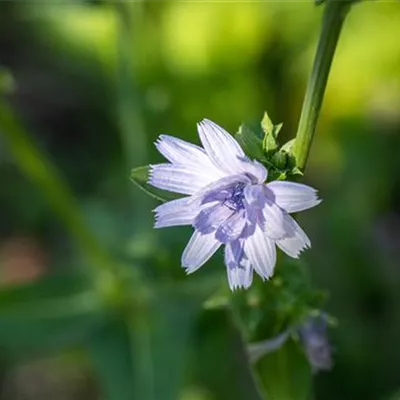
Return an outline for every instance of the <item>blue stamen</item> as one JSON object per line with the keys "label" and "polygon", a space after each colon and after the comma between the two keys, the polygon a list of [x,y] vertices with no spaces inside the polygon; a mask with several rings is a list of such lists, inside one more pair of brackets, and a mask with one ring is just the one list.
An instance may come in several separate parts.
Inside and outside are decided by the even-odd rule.
{"label": "blue stamen", "polygon": [[235,211],[240,211],[238,210],[244,209],[244,190],[245,184],[243,183],[238,183],[233,189],[232,193],[227,197],[223,204],[227,206],[229,208]]}

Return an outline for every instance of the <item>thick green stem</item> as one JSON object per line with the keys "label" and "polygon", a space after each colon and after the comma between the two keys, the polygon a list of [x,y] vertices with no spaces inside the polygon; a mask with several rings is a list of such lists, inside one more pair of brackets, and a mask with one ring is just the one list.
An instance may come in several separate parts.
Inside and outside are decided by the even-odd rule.
{"label": "thick green stem", "polygon": [[320,36],[313,67],[308,83],[297,132],[293,151],[297,165],[301,171],[305,169],[322,103],[329,74],[332,62],[344,21],[351,5],[350,1],[328,0],[325,8]]}

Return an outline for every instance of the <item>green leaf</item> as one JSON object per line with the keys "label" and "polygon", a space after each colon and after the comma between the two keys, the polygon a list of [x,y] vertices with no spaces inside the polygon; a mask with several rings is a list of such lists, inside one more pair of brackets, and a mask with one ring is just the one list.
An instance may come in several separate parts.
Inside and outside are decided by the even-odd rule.
{"label": "green leaf", "polygon": [[271,180],[285,180],[290,175],[304,175],[297,166],[295,158],[292,152],[293,147],[296,139],[292,139],[283,145],[279,150],[272,153],[269,160],[273,167],[270,171],[269,176]]}
{"label": "green leaf", "polygon": [[302,171],[300,170],[296,164],[296,162],[295,158],[293,154],[293,150],[295,143],[295,139],[291,139],[281,147],[280,152],[285,153],[287,157],[287,165],[288,173],[292,175],[303,175]]}
{"label": "green leaf", "polygon": [[156,199],[163,202],[179,198],[179,196],[177,195],[154,187],[148,183],[149,171],[149,166],[141,166],[143,167],[138,167],[131,170],[130,178],[133,183],[146,193]]}
{"label": "green leaf", "polygon": [[271,120],[267,112],[264,112],[264,114],[261,123],[262,128],[265,134],[270,133],[272,133],[274,129],[274,125]]}
{"label": "green leaf", "polygon": [[304,262],[300,260],[293,260],[287,257],[282,257],[278,264],[274,275],[266,285],[258,281],[254,282],[250,290],[236,294],[232,301],[232,305],[239,318],[243,322],[246,338],[249,342],[261,342],[267,339],[275,337],[280,333],[302,323],[307,316],[313,311],[323,306],[325,297],[320,292],[313,289]]}
{"label": "green leaf", "polygon": [[6,352],[19,356],[27,353],[73,346],[81,342],[102,325],[106,317],[100,306],[100,302],[84,277],[76,275],[72,276],[55,276],[43,279],[37,282],[0,289],[0,345]]}
{"label": "green leaf", "polygon": [[286,172],[288,161],[288,155],[286,152],[282,151],[278,151],[271,157],[271,161],[274,165],[278,171],[284,171]]}
{"label": "green leaf", "polygon": [[269,153],[276,151],[278,148],[278,140],[277,140],[279,132],[282,128],[283,124],[274,125],[266,112],[265,111],[261,124],[264,134],[263,144],[263,148],[264,152]]}
{"label": "green leaf", "polygon": [[271,133],[266,133],[263,140],[263,149],[266,154],[276,151],[278,148],[278,142]]}
{"label": "green leaf", "polygon": [[134,378],[135,374],[134,369],[134,355],[132,344],[131,329],[128,323],[122,319],[116,319],[111,321],[88,342],[88,347],[94,367],[97,372],[100,384],[106,400],[118,400],[135,399],[135,393]]}
{"label": "green leaf", "polygon": [[141,305],[141,310],[129,311],[112,321],[88,343],[91,356],[98,373],[107,400],[145,399],[150,400],[176,400],[179,396],[185,375],[186,362],[189,352],[189,335],[194,323],[194,319],[201,307],[201,302],[192,300],[190,296],[181,294],[177,295],[163,292],[149,303]]}
{"label": "green leaf", "polygon": [[290,338],[279,350],[268,354],[262,358],[256,365],[257,372],[265,390],[267,398],[273,400],[309,400],[311,395],[312,385],[312,375],[310,366],[299,343]]}
{"label": "green leaf", "polygon": [[[242,335],[234,321],[231,311],[227,308],[219,309],[208,309],[203,311],[198,326],[199,331],[196,343],[194,358],[195,362],[194,364],[196,379],[201,382],[206,391],[210,393],[210,398],[217,399],[242,400],[262,400],[259,390],[258,383],[254,378],[252,369],[248,361],[247,350]],[[222,376],[229,377],[229,384],[225,379],[221,379]]]}
{"label": "green leaf", "polygon": [[246,154],[250,157],[261,161],[265,161],[265,156],[263,150],[263,141],[251,128],[244,124],[242,124],[239,129],[239,130],[235,136],[235,138],[241,146]]}
{"label": "green leaf", "polygon": [[[154,391],[153,389],[154,399],[173,400],[178,399],[184,382],[190,346],[190,340],[195,322],[201,308],[201,302],[189,295],[184,295],[166,294],[153,305],[151,340],[151,348],[153,349],[152,362],[153,360]],[[165,366],[168,366],[168,374],[165,373]]]}

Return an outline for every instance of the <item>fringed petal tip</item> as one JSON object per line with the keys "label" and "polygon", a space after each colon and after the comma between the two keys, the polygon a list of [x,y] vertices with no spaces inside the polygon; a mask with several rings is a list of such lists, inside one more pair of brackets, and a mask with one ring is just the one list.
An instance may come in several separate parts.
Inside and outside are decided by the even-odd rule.
{"label": "fringed petal tip", "polygon": [[153,228],[158,229],[164,227],[160,222],[160,216],[154,209],[153,212],[155,212]]}
{"label": "fringed petal tip", "polygon": [[164,135],[159,135],[153,143],[158,150],[159,145],[160,146],[162,142],[162,136]]}
{"label": "fringed petal tip", "polygon": [[238,282],[234,284],[229,284],[229,287],[232,292],[240,291],[241,290],[245,290],[249,289],[252,283],[253,282],[246,283],[240,282]]}
{"label": "fringed petal tip", "polygon": [[289,213],[302,211],[313,207],[321,203],[322,199],[318,198],[318,191],[311,187],[310,186],[298,183],[286,181],[274,181],[267,183],[266,187],[273,193],[274,201],[280,207]]}
{"label": "fringed petal tip", "polygon": [[306,246],[300,249],[295,252],[293,252],[290,254],[289,254],[284,250],[283,250],[281,246],[278,245],[284,253],[288,255],[292,258],[295,259],[299,259],[302,253],[308,249],[310,248]]}
{"label": "fringed petal tip", "polygon": [[159,135],[159,136],[153,143],[156,148],[157,149],[159,153],[163,154],[164,153],[163,148],[163,141],[162,136],[164,135]]}
{"label": "fringed petal tip", "polygon": [[294,227],[294,231],[292,235],[288,237],[276,241],[277,246],[284,252],[288,255],[293,258],[299,258],[300,254],[305,250],[311,247],[311,241],[303,230],[294,219],[292,222]]}
{"label": "fringed petal tip", "polygon": [[192,269],[189,267],[183,266],[185,265],[181,265],[182,269],[183,268],[186,275],[190,275],[196,271],[196,269]]}
{"label": "fringed petal tip", "polygon": [[230,287],[231,292],[236,292],[242,290],[246,290],[250,287],[248,286],[246,286],[241,283],[237,283],[239,284],[229,284],[229,289]]}
{"label": "fringed petal tip", "polygon": [[253,270],[250,266],[247,270],[239,267],[230,269],[229,266],[227,269],[228,281],[230,289],[232,292],[243,289],[247,289],[251,286],[253,279]]}
{"label": "fringed petal tip", "polygon": [[153,225],[154,230],[155,229],[159,229],[164,227],[164,226],[160,224],[160,222],[156,219]]}
{"label": "fringed petal tip", "polygon": [[148,176],[147,183],[151,185],[153,185],[154,177],[154,172],[156,165],[152,164],[149,164]]}
{"label": "fringed petal tip", "polygon": [[176,152],[172,145],[175,141],[180,141],[180,139],[175,138],[171,136],[163,134],[160,134],[154,142],[153,142],[158,151],[166,158],[169,160],[170,157],[176,156]]}
{"label": "fringed petal tip", "polygon": [[198,209],[190,205],[190,197],[186,197],[174,200],[161,204],[152,211],[155,213],[155,228],[160,228],[167,227],[188,225],[192,225],[195,218],[198,213]]}

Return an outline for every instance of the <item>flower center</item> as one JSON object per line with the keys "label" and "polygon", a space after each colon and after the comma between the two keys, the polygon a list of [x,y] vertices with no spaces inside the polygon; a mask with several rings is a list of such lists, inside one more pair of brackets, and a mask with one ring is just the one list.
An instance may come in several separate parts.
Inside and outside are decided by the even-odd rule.
{"label": "flower center", "polygon": [[223,204],[232,210],[237,211],[244,209],[244,202],[243,204],[244,196],[244,190],[245,184],[243,183],[238,183],[233,189],[229,196],[228,195]]}

